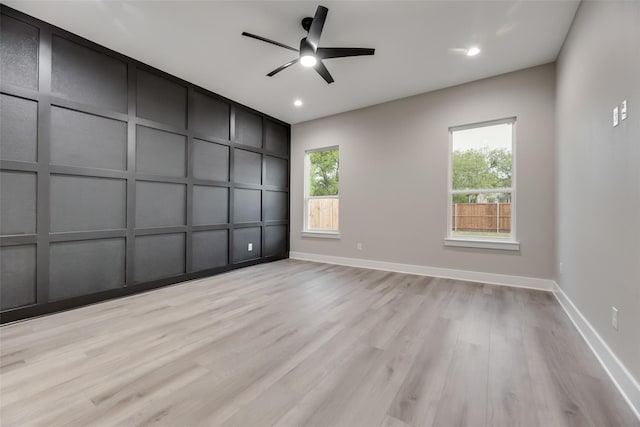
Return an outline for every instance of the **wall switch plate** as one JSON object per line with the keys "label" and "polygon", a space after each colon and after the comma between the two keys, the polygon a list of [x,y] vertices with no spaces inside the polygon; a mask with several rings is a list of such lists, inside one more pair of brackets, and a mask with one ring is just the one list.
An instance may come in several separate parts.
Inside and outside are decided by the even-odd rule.
{"label": "wall switch plate", "polygon": [[360,243],[357,243],[357,250],[362,250],[362,243],[358,242]]}
{"label": "wall switch plate", "polygon": [[617,106],[613,109],[613,125],[614,127],[618,126],[619,120],[619,110]]}
{"label": "wall switch plate", "polygon": [[253,250],[253,245],[252,243],[248,243],[248,249],[246,250],[251,251]]}
{"label": "wall switch plate", "polygon": [[619,315],[618,309],[614,306],[612,306],[612,316],[611,320],[612,326],[615,330],[618,330],[618,319],[619,321],[618,313]]}
{"label": "wall switch plate", "polygon": [[621,105],[620,114],[620,118],[621,120],[625,120],[627,117],[627,101],[625,100],[623,100]]}

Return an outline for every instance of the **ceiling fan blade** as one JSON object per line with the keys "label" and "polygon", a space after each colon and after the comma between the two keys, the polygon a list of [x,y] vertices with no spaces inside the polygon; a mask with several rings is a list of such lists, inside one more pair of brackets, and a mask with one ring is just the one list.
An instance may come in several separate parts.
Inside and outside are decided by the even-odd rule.
{"label": "ceiling fan blade", "polygon": [[271,77],[283,70],[293,65],[299,61],[299,58],[297,58],[284,64],[267,74],[267,76]]}
{"label": "ceiling fan blade", "polygon": [[370,55],[374,55],[376,49],[362,48],[339,48],[331,47],[327,48],[321,47],[316,50],[317,57],[321,59],[325,59],[356,56]]}
{"label": "ceiling fan blade", "polygon": [[314,67],[316,71],[320,74],[327,83],[330,84],[334,82],[334,80],[326,67],[321,60],[320,61],[319,59]]}
{"label": "ceiling fan blade", "polygon": [[317,50],[322,31],[328,11],[327,7],[319,6],[318,7],[308,32],[306,39],[311,45],[315,51]]}
{"label": "ceiling fan blade", "polygon": [[298,52],[298,49],[296,49],[290,46],[288,46],[278,42],[252,34],[251,33],[243,32],[242,35],[248,37],[263,41],[264,42],[272,44],[283,48],[297,52]]}

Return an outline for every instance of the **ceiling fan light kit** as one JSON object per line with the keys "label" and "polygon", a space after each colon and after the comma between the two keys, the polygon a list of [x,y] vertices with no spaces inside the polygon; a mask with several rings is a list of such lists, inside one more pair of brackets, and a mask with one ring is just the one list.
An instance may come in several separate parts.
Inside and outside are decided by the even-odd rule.
{"label": "ceiling fan light kit", "polygon": [[327,59],[356,56],[373,55],[376,49],[362,48],[324,47],[318,46],[328,11],[328,8],[319,5],[313,18],[309,17],[304,18],[301,23],[304,30],[307,31],[307,36],[301,40],[299,49],[259,36],[249,33],[243,31],[242,35],[300,53],[298,57],[284,64],[267,74],[267,76],[271,77],[283,70],[299,62],[305,67],[313,67],[320,76],[329,84],[335,82],[322,60]]}
{"label": "ceiling fan light kit", "polygon": [[305,67],[312,67],[316,65],[317,63],[317,58],[313,55],[304,55],[306,56],[301,56],[300,61],[301,65]]}

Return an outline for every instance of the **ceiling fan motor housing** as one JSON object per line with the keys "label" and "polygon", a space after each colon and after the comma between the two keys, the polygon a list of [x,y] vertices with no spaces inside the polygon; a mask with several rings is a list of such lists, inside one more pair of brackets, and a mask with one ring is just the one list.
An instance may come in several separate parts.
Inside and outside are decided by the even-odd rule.
{"label": "ceiling fan motor housing", "polygon": [[311,17],[306,17],[302,19],[301,24],[304,30],[308,32],[310,28],[313,21],[313,18]]}

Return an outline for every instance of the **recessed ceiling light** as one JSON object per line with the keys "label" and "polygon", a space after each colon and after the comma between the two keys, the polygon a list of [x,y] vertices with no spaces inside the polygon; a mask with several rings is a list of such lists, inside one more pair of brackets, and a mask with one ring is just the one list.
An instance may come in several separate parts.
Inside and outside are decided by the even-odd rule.
{"label": "recessed ceiling light", "polygon": [[298,99],[297,98],[294,102],[294,105],[298,107],[302,106],[303,104],[302,100]]}
{"label": "recessed ceiling light", "polygon": [[474,56],[480,53],[480,49],[477,47],[472,47],[468,49],[466,53],[467,56]]}
{"label": "recessed ceiling light", "polygon": [[300,58],[300,62],[302,66],[307,67],[312,67],[316,65],[317,61],[316,57],[312,55],[305,55]]}

